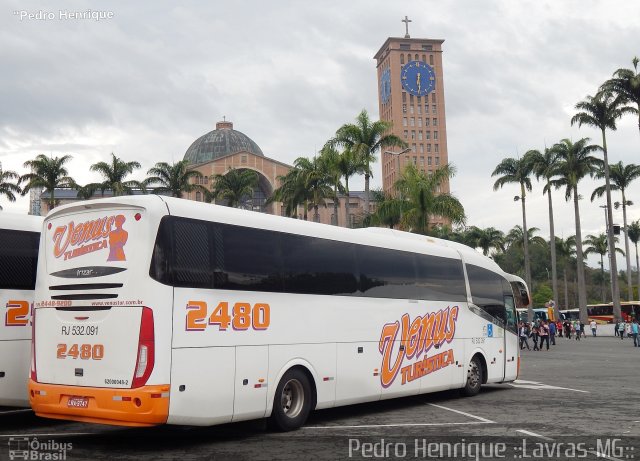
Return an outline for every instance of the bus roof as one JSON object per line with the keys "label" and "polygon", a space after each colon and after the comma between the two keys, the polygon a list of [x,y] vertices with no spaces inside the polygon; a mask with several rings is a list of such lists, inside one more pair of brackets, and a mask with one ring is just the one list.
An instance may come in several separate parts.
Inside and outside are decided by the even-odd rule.
{"label": "bus roof", "polygon": [[0,214],[0,229],[20,230],[40,233],[42,229],[43,217],[31,215],[9,213],[2,211]]}

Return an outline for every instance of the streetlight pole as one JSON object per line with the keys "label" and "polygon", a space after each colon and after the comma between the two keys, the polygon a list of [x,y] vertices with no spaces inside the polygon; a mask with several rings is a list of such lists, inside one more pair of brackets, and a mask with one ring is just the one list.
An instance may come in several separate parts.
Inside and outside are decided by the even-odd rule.
{"label": "streetlight pole", "polygon": [[411,151],[411,148],[407,148],[399,152],[389,151],[384,151],[385,154],[388,154],[396,157],[396,169],[395,169],[397,174],[396,181],[398,180],[401,172],[400,161],[401,154],[402,155]]}

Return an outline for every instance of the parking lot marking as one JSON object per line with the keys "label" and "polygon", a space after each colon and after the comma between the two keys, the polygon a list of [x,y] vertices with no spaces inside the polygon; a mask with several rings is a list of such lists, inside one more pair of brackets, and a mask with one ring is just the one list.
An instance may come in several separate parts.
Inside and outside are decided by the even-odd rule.
{"label": "parking lot marking", "polygon": [[489,423],[491,424],[496,423],[495,422],[469,413],[454,409],[435,404],[431,403],[428,403],[428,405],[432,406],[449,411],[463,415],[471,418],[476,419],[484,423]]}
{"label": "parking lot marking", "polygon": [[542,390],[566,390],[576,392],[585,393],[589,393],[589,391],[581,390],[577,389],[554,386],[532,381],[517,380],[512,383],[506,383],[510,386],[517,388],[527,389]]}
{"label": "parking lot marking", "polygon": [[20,413],[25,412],[30,412],[33,410],[29,409],[17,409],[19,410],[14,410],[0,411],[0,415]]}
{"label": "parking lot marking", "polygon": [[370,425],[366,425],[324,426],[304,426],[300,429],[346,429],[369,428],[405,427],[412,427],[435,426],[471,425],[486,424],[491,424],[494,422],[488,421],[470,421],[466,422],[432,423],[408,423],[390,424]]}
{"label": "parking lot marking", "polygon": [[516,432],[523,433],[523,434],[538,438],[549,441],[552,441],[553,439],[530,431],[524,430],[516,430]]}

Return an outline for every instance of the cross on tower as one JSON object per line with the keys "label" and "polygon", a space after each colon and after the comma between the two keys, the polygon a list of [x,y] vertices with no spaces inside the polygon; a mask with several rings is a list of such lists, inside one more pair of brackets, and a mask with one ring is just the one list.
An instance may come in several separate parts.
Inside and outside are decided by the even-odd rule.
{"label": "cross on tower", "polygon": [[411,19],[410,21],[406,15],[405,18],[400,21],[405,23],[406,31],[406,33],[404,38],[410,38],[410,36],[408,30],[408,26],[409,22],[413,22],[412,21]]}

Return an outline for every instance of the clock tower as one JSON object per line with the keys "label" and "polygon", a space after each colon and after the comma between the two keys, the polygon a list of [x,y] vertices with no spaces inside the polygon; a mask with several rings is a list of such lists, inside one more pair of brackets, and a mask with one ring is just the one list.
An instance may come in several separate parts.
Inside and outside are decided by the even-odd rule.
{"label": "clock tower", "polygon": [[[408,31],[409,18],[405,17],[406,33],[404,37],[391,37],[386,40],[374,57],[377,67],[380,119],[393,123],[392,132],[408,144],[408,149],[404,150],[397,148],[391,150],[400,154],[381,153],[383,188],[385,192],[392,192],[394,182],[398,179],[400,171],[410,164],[415,165],[419,170],[429,174],[448,161],[442,58],[442,45],[445,40],[411,38]],[[435,216],[431,223],[450,224],[445,220]],[[441,185],[440,192],[449,192],[449,182]]]}

